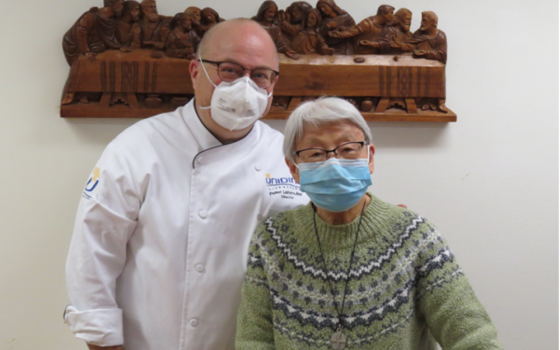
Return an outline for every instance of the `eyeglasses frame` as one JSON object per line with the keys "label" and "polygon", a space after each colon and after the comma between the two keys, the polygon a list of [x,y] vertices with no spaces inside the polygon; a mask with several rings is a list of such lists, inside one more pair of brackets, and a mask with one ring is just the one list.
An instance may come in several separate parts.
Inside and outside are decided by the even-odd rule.
{"label": "eyeglasses frame", "polygon": [[[275,73],[276,75],[274,79],[273,80],[277,78],[279,76],[279,72],[270,68],[264,67],[259,67],[251,70],[246,68],[239,64],[235,62],[227,61],[214,61],[198,58],[197,60],[202,63],[207,63],[216,64],[218,72],[218,75],[222,81],[226,81],[219,75],[219,68],[220,64],[226,63],[235,64],[242,68],[244,72],[245,71],[249,71],[251,72],[250,76],[252,76],[252,74],[255,70],[260,69],[267,69]],[[263,89],[265,89],[273,85],[273,81],[271,81],[269,85],[267,87],[263,87]]]}
{"label": "eyeglasses frame", "polygon": [[365,141],[357,141],[347,142],[342,144],[331,150],[324,149],[315,147],[305,149],[296,151],[293,153],[297,156],[300,157],[300,153],[304,151],[311,150],[318,150],[325,151],[326,153],[326,158],[324,159],[329,159],[329,153],[334,153],[335,157],[339,154],[335,151],[339,148],[346,145],[356,143],[360,144],[363,150],[364,145],[368,145],[368,142],[364,140]]}

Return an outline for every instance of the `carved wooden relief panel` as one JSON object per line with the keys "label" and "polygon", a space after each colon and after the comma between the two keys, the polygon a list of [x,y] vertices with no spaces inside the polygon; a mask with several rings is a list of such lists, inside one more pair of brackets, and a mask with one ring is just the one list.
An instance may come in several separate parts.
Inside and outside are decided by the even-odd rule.
{"label": "carved wooden relief panel", "polygon": [[[445,67],[447,60],[447,40],[444,32],[437,28],[438,18],[434,12],[423,11],[420,28],[413,33],[409,31],[413,13],[406,9],[400,9],[394,13],[394,7],[387,5],[380,5],[376,14],[357,22],[332,0],[319,0],[315,8],[305,1],[294,2],[285,10],[279,9],[274,1],[264,1],[253,18],[267,30],[276,44],[279,54],[281,76],[274,90],[273,106],[266,119],[284,119],[303,101],[325,95],[344,97],[358,108],[367,120],[400,121],[456,121],[456,115],[445,106]],[[159,14],[154,0],[135,1],[105,0],[104,7],[91,9],[83,14],[63,37],[63,50],[71,69],[62,96],[61,117],[142,118],[173,110],[189,101],[194,95],[188,68],[190,60],[194,59],[198,43],[210,28],[223,20],[218,12],[211,8],[190,7],[172,17]]]}

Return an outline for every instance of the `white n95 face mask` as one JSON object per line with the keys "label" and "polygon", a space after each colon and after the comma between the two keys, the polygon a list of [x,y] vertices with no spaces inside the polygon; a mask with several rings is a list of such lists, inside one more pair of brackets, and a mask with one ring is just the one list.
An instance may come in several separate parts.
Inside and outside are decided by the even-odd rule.
{"label": "white n95 face mask", "polygon": [[215,87],[212,97],[210,106],[199,108],[204,109],[210,109],[212,119],[221,126],[231,131],[243,129],[249,126],[263,116],[268,103],[268,99],[273,93],[267,94],[266,90],[257,86],[256,83],[249,78],[244,76],[232,82],[222,82],[217,86],[211,81],[205,68],[203,63],[201,62],[204,71],[209,80]]}

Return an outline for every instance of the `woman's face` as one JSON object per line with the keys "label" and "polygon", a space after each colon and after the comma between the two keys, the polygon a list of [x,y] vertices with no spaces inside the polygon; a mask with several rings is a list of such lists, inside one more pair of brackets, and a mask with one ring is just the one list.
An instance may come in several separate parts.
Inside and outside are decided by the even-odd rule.
{"label": "woman's face", "polygon": [[[341,145],[348,142],[357,142],[364,141],[365,137],[363,131],[355,124],[345,120],[322,124],[316,127],[311,125],[306,126],[302,136],[295,142],[294,149],[296,151],[311,148],[319,148],[328,150],[332,150]],[[368,148],[370,148],[369,168],[371,173],[373,173],[373,160],[374,148],[372,144],[361,148],[361,158],[366,158],[368,155]],[[299,183],[299,172],[294,163],[288,160],[287,162],[295,181]],[[297,156],[295,156],[296,164],[304,162]],[[329,153],[329,157],[334,157],[333,153]]]}

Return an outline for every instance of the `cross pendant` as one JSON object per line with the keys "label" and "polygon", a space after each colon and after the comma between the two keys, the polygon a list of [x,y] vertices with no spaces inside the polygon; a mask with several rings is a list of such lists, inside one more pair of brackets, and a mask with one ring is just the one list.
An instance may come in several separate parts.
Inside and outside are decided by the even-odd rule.
{"label": "cross pendant", "polygon": [[331,345],[333,349],[341,350],[345,348],[346,346],[346,338],[343,333],[339,330],[338,330],[332,335],[331,340]]}

